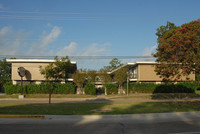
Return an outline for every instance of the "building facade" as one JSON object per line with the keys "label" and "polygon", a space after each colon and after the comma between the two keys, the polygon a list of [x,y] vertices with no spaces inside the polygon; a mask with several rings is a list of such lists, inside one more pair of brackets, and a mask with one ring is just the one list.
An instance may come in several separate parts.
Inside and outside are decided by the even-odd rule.
{"label": "building facade", "polygon": [[[114,75],[114,74],[118,69],[122,68],[126,68],[128,69],[129,79],[130,82],[150,82],[154,83],[159,84],[162,82],[162,78],[158,75],[156,73],[154,70],[155,70],[156,64],[159,64],[156,62],[151,62],[146,61],[144,62],[138,62],[128,63],[116,69],[109,73],[112,75]],[[178,81],[195,81],[195,74],[191,73],[191,74],[187,76],[183,76],[183,74]]]}
{"label": "building facade", "polygon": [[[19,67],[23,67],[26,71],[26,75],[23,78],[23,83],[26,84],[40,84],[44,82],[45,81],[45,77],[40,72],[40,65],[43,69],[45,67],[51,63],[55,62],[55,60],[51,60],[33,59],[7,59],[7,62],[11,63],[11,68],[12,68],[11,72],[11,76],[12,82],[14,85],[22,83],[21,82],[21,78],[18,73],[18,69]],[[72,76],[71,74],[75,73],[73,72],[72,71],[69,75],[68,81],[73,81]],[[75,71],[77,67],[76,66],[76,62],[71,61],[71,64],[73,64],[74,71]],[[61,81],[64,82],[65,80]]]}

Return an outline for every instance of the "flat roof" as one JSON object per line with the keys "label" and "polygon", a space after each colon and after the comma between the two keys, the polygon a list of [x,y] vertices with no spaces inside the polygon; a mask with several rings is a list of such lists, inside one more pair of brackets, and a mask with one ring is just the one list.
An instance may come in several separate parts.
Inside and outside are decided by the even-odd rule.
{"label": "flat roof", "polygon": [[152,61],[138,61],[136,62],[130,62],[123,65],[117,68],[110,72],[107,73],[110,74],[111,74],[118,70],[127,66],[134,66],[140,64],[158,64],[158,62]]}
{"label": "flat roof", "polygon": [[[55,60],[45,59],[6,59],[7,62],[14,63],[51,63],[55,62]],[[71,64],[76,64],[76,61],[71,61],[70,60]]]}

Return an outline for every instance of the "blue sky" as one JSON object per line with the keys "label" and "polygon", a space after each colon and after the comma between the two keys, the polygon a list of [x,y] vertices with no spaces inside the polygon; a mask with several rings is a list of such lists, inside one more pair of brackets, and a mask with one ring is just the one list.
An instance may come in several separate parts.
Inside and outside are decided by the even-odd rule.
{"label": "blue sky", "polygon": [[136,56],[149,55],[153,52],[157,46],[155,33],[157,28],[162,25],[165,25],[167,21],[180,25],[200,18],[200,0],[120,0],[0,0],[0,55],[18,55],[41,56],[57,55],[64,56],[66,55],[71,56],[124,56]]}

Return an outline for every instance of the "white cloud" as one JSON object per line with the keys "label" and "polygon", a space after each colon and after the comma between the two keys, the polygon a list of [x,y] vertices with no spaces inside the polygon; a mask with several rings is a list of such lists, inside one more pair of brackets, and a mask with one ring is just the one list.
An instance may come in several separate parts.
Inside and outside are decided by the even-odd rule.
{"label": "white cloud", "polygon": [[108,55],[108,53],[109,53],[107,48],[105,47],[109,44],[107,43],[102,45],[95,43],[93,44],[92,44],[87,48],[86,48],[85,52],[84,52],[80,55],[85,56],[97,56]]}
{"label": "white cloud", "polygon": [[37,56],[46,55],[52,55],[55,53],[51,50],[48,51],[47,49],[51,43],[55,42],[61,33],[61,29],[57,26],[54,26],[51,31],[51,32],[47,34],[47,32],[45,31],[43,31],[43,34],[41,38],[38,42],[39,43],[36,43],[34,42],[29,49],[27,53],[27,55],[39,55]]}
{"label": "white cloud", "polygon": [[0,29],[0,53],[3,55],[11,55],[20,54],[20,50],[23,49],[24,43],[24,39],[25,39],[27,34],[22,31],[15,31],[10,27],[4,27]]}
{"label": "white cloud", "polygon": [[39,47],[41,48],[45,47],[56,40],[60,34],[61,32],[60,28],[56,26],[54,26],[52,30],[48,35],[44,36],[41,43]]}
{"label": "white cloud", "polygon": [[56,55],[61,56],[100,56],[104,55],[102,56],[108,55],[110,54],[108,48],[106,48],[110,45],[109,43],[101,44],[94,43],[90,45],[84,49],[80,48],[78,44],[76,42],[72,42],[67,46],[65,46],[59,50],[56,54]]}
{"label": "white cloud", "polygon": [[66,46],[56,53],[56,55],[61,56],[69,56],[76,55],[77,45],[75,42],[72,42],[68,45],[70,46]]}
{"label": "white cloud", "polygon": [[157,45],[155,45],[149,48],[147,48],[143,51],[142,56],[151,56],[155,51],[157,47]]}

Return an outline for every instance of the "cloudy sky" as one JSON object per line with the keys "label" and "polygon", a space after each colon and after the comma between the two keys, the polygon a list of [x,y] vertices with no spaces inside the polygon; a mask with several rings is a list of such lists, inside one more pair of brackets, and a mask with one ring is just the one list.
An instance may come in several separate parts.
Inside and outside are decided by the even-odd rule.
{"label": "cloudy sky", "polygon": [[162,25],[165,25],[169,21],[179,25],[200,18],[200,0],[0,0],[0,55],[16,55],[39,56],[54,56],[56,55],[63,56],[134,56],[151,55],[155,50],[157,46],[155,33],[157,28]]}

